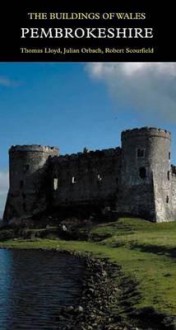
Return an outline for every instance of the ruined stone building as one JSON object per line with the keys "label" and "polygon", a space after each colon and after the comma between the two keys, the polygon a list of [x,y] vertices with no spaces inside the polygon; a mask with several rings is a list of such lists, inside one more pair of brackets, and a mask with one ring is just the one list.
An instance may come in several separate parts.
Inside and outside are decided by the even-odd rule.
{"label": "ruined stone building", "polygon": [[143,127],[142,128],[123,131],[121,135],[121,147],[95,151],[89,151],[85,149],[82,153],[67,155],[59,155],[59,149],[52,147],[45,147],[38,145],[34,145],[12,146],[9,151],[10,167],[10,186],[4,214],[4,220],[8,221],[14,218],[26,218],[44,211],[48,209],[56,209],[82,206],[86,206],[90,207],[96,205],[102,209],[107,208],[119,214],[129,215],[143,217],[158,222],[176,220],[176,168],[170,164],[171,152],[171,135],[168,131],[161,129]]}

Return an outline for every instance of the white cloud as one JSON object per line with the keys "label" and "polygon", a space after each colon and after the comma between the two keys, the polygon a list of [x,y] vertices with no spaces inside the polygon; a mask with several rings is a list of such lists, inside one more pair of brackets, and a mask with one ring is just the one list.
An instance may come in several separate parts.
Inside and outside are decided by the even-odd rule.
{"label": "white cloud", "polygon": [[0,217],[2,217],[5,205],[6,198],[8,190],[9,183],[8,172],[4,172],[0,171]]}
{"label": "white cloud", "polygon": [[167,62],[158,63],[136,62],[132,63],[128,62],[119,63],[107,63],[87,63],[86,68],[92,78],[98,79],[104,82],[107,86],[112,96],[122,103],[129,105],[142,115],[149,118],[160,118],[172,121],[176,121],[176,63]]}
{"label": "white cloud", "polygon": [[0,171],[0,195],[6,193],[7,193],[8,188],[9,184],[9,176],[8,172],[4,172]]}

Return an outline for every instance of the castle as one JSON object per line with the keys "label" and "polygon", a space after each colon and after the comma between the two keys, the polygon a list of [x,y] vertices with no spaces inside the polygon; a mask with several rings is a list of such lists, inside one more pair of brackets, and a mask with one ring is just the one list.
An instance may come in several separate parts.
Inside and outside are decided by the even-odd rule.
{"label": "castle", "polygon": [[59,155],[59,149],[52,147],[45,147],[38,145],[34,145],[12,146],[9,151],[9,158],[10,186],[4,214],[4,221],[8,222],[15,218],[26,218],[45,211],[49,208],[54,209],[85,206],[90,207],[96,205],[102,209],[107,208],[121,214],[143,217],[156,222],[170,221],[176,219],[176,168],[170,163],[171,153],[171,135],[168,131],[161,129],[144,127],[142,128],[123,131],[121,135],[121,147],[109,149],[93,151],[89,151],[86,149],[81,153],[66,155]]}

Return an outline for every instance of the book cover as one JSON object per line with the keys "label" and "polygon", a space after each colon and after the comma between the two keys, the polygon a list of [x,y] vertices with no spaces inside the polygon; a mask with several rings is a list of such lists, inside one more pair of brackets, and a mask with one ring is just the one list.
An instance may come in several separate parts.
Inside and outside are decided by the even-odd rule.
{"label": "book cover", "polygon": [[91,3],[51,3],[47,1],[27,2],[19,4],[5,4],[0,13],[0,97],[1,120],[0,149],[0,216],[1,220],[0,237],[0,329],[70,329],[94,330],[141,329],[174,329],[176,320],[175,261],[176,216],[175,117],[176,56],[174,41],[174,9],[169,3],[156,7],[150,2],[123,2],[103,4]]}

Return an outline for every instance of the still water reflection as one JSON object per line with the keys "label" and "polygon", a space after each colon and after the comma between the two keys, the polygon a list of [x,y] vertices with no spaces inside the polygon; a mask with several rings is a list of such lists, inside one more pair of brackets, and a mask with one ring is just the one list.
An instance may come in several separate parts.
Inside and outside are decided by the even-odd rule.
{"label": "still water reflection", "polygon": [[61,255],[53,251],[9,250],[0,249],[0,330],[5,330],[32,329],[36,330],[45,329],[57,329],[58,325],[55,317],[58,311],[59,306],[64,305],[73,304],[78,298],[80,294],[80,281],[83,271],[83,265],[73,256],[65,255]]}

